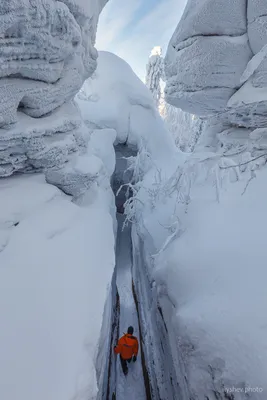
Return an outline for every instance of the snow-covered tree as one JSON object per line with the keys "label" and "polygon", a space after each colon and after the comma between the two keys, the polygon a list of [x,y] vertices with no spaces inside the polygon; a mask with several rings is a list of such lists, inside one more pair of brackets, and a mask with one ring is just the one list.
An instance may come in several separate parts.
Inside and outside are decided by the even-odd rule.
{"label": "snow-covered tree", "polygon": [[159,107],[162,96],[163,91],[162,90],[162,81],[164,70],[164,64],[162,54],[162,50],[160,46],[155,46],[152,50],[146,68],[146,78],[145,82],[147,87],[148,87],[152,94],[157,107]]}
{"label": "snow-covered tree", "polygon": [[197,142],[202,132],[203,125],[203,121],[197,116],[186,112],[169,104],[165,102],[164,107],[165,107],[164,116],[165,123],[168,129],[172,134],[175,141],[176,146],[181,150],[185,152],[190,152],[194,151]]}
{"label": "snow-covered tree", "polygon": [[165,82],[164,60],[162,56],[162,50],[160,46],[155,46],[152,50],[146,68],[147,73],[146,76],[146,84],[153,96],[157,108],[161,116],[165,121],[167,129],[171,132],[174,138],[176,145],[183,151],[189,152],[193,150],[200,135],[201,127],[202,124],[198,117],[183,111],[167,103],[166,103],[164,94]]}

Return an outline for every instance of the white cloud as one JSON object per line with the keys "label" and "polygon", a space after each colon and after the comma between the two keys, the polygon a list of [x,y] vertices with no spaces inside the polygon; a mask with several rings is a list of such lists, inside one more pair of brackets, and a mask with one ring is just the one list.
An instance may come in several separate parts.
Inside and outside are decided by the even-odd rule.
{"label": "white cloud", "polygon": [[[111,0],[106,9],[101,17],[100,26],[101,37],[97,39],[97,43],[98,49],[110,51],[115,53],[127,61],[142,80],[145,74],[145,67],[152,48],[160,45],[165,53],[169,40],[180,19],[187,0],[164,0],[148,14],[134,24],[131,24],[131,32],[127,32],[125,40],[120,33],[129,23],[133,19],[135,10],[140,6],[140,1],[127,0],[127,7],[125,7],[125,0]],[[103,40],[104,37],[111,39]],[[136,8],[133,6],[137,4]],[[116,9],[114,8],[116,3]]]}
{"label": "white cloud", "polygon": [[97,31],[97,41],[96,45],[99,50],[109,50],[110,45],[112,48],[112,43],[116,42],[120,34],[127,26],[131,21],[133,17],[135,12],[140,6],[142,0],[110,0],[104,9],[101,14],[99,23]]}

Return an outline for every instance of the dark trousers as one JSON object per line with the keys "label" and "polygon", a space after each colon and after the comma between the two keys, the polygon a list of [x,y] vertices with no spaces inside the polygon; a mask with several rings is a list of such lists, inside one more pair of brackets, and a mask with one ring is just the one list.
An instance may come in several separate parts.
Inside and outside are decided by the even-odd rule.
{"label": "dark trousers", "polygon": [[120,359],[122,368],[124,374],[127,375],[128,373],[128,367],[127,363],[130,363],[132,360],[132,358],[125,360],[127,359],[123,359],[120,355]]}

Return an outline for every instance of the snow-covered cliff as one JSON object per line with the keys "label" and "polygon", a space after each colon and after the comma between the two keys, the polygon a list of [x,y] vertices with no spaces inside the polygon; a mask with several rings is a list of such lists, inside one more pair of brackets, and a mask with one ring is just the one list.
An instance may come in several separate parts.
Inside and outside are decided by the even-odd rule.
{"label": "snow-covered cliff", "polygon": [[94,47],[97,23],[99,14],[106,1],[91,0],[87,1],[79,0],[66,0],[62,1],[46,0],[3,0],[0,5],[0,138],[0,176],[9,176],[18,171],[26,171],[54,166],[58,165],[67,161],[68,155],[77,150],[83,143],[84,128],[77,108],[72,104],[72,100],[81,87],[85,79],[92,75],[97,65],[97,52]]}
{"label": "snow-covered cliff", "polygon": [[170,42],[166,58],[166,74],[168,78],[168,83],[166,89],[166,98],[169,103],[193,113],[203,115],[209,115],[215,112],[222,112],[227,105],[228,100],[241,85],[240,80],[241,76],[253,54],[248,40],[246,21],[246,0],[230,0],[225,2],[208,0],[204,1],[196,0],[190,0],[187,5],[182,18]]}
{"label": "snow-covered cliff", "polygon": [[96,398],[98,390],[94,360],[102,322],[102,314],[107,294],[107,286],[111,281],[114,268],[114,220],[115,210],[114,197],[110,187],[110,179],[115,166],[113,147],[114,135],[90,131],[85,125],[73,98],[80,89],[85,79],[92,75],[97,65],[97,52],[94,46],[98,15],[107,0],[1,0],[0,5],[0,325],[0,398],[7,400],[63,400]]}
{"label": "snow-covered cliff", "polygon": [[168,80],[166,88],[166,98],[169,103],[183,109],[202,116],[218,116],[226,124],[250,128],[263,127],[266,123],[264,110],[267,105],[265,91],[267,84],[266,74],[267,70],[266,52],[267,36],[266,32],[267,18],[263,11],[266,7],[265,1],[239,0],[226,2],[216,1],[201,1],[189,0],[182,18],[170,42],[166,58],[166,73]]}
{"label": "snow-covered cliff", "polygon": [[206,118],[206,123],[194,154],[187,161],[182,170],[180,181],[185,180],[178,190],[181,197],[186,196],[186,202],[181,201],[175,208],[181,229],[168,248],[163,251],[158,263],[158,277],[175,304],[179,338],[179,348],[185,362],[188,382],[193,399],[266,399],[267,347],[265,331],[267,321],[264,309],[267,303],[265,287],[266,275],[265,261],[267,256],[264,242],[266,222],[266,197],[265,182],[267,178],[266,164],[267,100],[267,21],[265,0],[189,0],[181,20],[170,42],[165,61],[167,78],[166,99],[172,105]]}

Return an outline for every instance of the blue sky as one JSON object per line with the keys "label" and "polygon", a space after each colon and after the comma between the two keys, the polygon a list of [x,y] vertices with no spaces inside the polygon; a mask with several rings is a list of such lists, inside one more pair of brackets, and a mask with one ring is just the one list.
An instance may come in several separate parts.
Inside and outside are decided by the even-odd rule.
{"label": "blue sky", "polygon": [[187,0],[109,0],[100,17],[99,25],[97,35],[97,41],[96,45],[98,50],[105,50],[113,52],[126,60],[141,79],[145,77],[145,69],[147,61],[151,51],[154,46],[161,46],[164,52],[166,49],[170,38],[181,16]]}

